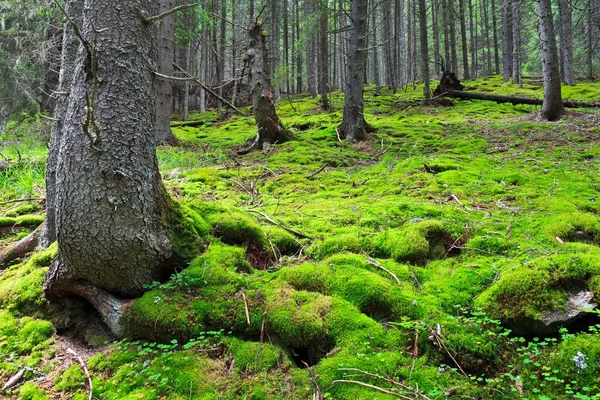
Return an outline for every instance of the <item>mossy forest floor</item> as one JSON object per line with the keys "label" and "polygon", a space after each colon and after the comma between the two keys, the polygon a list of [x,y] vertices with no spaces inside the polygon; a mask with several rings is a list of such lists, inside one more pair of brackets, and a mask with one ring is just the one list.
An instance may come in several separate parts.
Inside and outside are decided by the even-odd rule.
{"label": "mossy forest floor", "polygon": [[[56,251],[53,247],[9,267],[0,276],[0,386],[27,366],[20,384],[1,394],[1,398],[44,399],[87,399],[90,387],[86,374],[67,349],[76,351],[88,367],[95,399],[570,399],[600,398],[600,318],[592,311],[568,327],[544,323],[549,311],[564,310],[568,297],[583,292],[600,297],[600,113],[596,110],[568,111],[560,123],[541,122],[537,108],[478,101],[456,101],[453,107],[427,107],[411,100],[421,97],[421,88],[376,95],[372,86],[366,89],[366,120],[378,130],[366,143],[340,143],[335,132],[341,120],[342,93],[333,93],[334,113],[321,113],[317,100],[304,95],[282,100],[277,113],[298,140],[240,157],[233,152],[255,136],[254,118],[234,117],[220,122],[216,112],[192,117],[208,120],[203,126],[173,128],[182,145],[158,149],[164,182],[206,238],[205,249],[189,266],[166,282],[150,284],[147,293],[129,307],[126,317],[132,338],[115,343],[90,309],[76,330],[63,331],[41,294],[41,281]],[[41,201],[2,204],[9,199],[44,197],[43,176],[48,126],[43,121],[27,120],[12,125],[0,141],[0,226],[0,246],[6,246],[31,232],[44,219]],[[541,87],[526,85],[522,89],[495,78],[467,82],[467,89],[541,97]],[[600,83],[581,83],[563,90],[564,99],[596,101],[600,98]],[[305,236],[289,233],[266,218]]]}

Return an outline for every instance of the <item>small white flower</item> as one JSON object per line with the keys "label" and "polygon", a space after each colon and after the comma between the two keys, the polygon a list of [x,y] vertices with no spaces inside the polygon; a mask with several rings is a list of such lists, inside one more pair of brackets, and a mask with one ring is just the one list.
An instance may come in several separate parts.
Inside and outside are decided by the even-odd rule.
{"label": "small white flower", "polygon": [[418,306],[418,302],[415,298],[415,300],[413,300],[412,305],[414,306]]}
{"label": "small white flower", "polygon": [[155,296],[154,299],[154,303],[157,303],[162,300],[160,296]]}

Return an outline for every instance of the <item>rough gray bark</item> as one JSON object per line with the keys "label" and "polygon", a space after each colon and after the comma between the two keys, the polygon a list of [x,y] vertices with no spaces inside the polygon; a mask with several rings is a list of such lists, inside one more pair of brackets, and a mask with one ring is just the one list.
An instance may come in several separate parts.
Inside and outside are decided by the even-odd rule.
{"label": "rough gray bark", "polygon": [[250,84],[254,111],[257,127],[257,135],[254,144],[247,150],[242,153],[255,149],[263,149],[276,143],[282,143],[293,139],[292,135],[283,127],[276,114],[270,79],[266,42],[261,21],[257,21],[248,32],[248,49],[246,55],[248,64],[250,71]]}
{"label": "rough gray bark", "polygon": [[544,80],[544,99],[541,113],[547,120],[551,121],[560,120],[564,110],[562,99],[558,55],[550,0],[536,0],[537,12],[539,19],[539,34],[542,47],[542,68]]}
{"label": "rough gray bark", "polygon": [[432,0],[432,25],[434,44],[434,60],[435,76],[439,78],[441,70],[440,57],[440,45],[439,22],[439,0]]}
{"label": "rough gray bark", "polygon": [[123,297],[131,297],[141,293],[145,284],[161,278],[172,270],[168,262],[173,254],[165,221],[166,195],[162,190],[155,149],[155,80],[157,43],[155,26],[145,22],[144,18],[158,14],[157,2],[149,0],[131,0],[119,2],[117,7],[111,0],[86,0],[82,32],[87,42],[88,51],[78,51],[73,85],[69,95],[60,144],[56,174],[56,228],[58,244],[58,256],[47,277],[44,290],[49,297],[71,292],[76,282],[85,282]]}
{"label": "rough gray bark", "polygon": [[376,6],[371,10],[372,18],[372,28],[371,28],[373,36],[373,74],[374,82],[376,85],[376,93],[380,93],[381,89],[380,71],[379,58],[379,48],[377,32],[377,24],[378,26],[377,17],[377,8]]}
{"label": "rough gray bark", "polygon": [[[430,85],[429,66],[428,38],[427,35],[427,12],[425,0],[419,0],[419,10],[420,32],[421,67],[422,69],[421,73],[424,84],[424,96],[426,100],[430,99],[431,95]],[[468,71],[468,65],[465,70]]]}
{"label": "rough gray bark", "polygon": [[566,0],[558,0],[560,28],[560,50],[562,55],[563,63],[562,62],[563,67],[562,74],[565,85],[575,86],[573,50],[572,23],[572,13],[571,4]]}
{"label": "rough gray bark", "polygon": [[451,65],[454,72],[458,72],[458,62],[456,32],[456,18],[454,4],[454,0],[446,0],[449,8],[448,12],[449,12],[450,37],[451,59]]}
{"label": "rough gray bark", "polygon": [[451,64],[450,41],[449,16],[448,3],[447,5],[448,0],[442,0],[442,22],[443,26],[444,46],[444,69],[452,69]]}
{"label": "rough gray bark", "polygon": [[511,0],[503,0],[502,7],[502,24],[503,46],[502,68],[504,81],[508,82],[512,75],[512,68],[513,64],[512,60],[513,54],[513,38],[512,15],[512,7]]}
{"label": "rough gray bark", "polygon": [[[55,221],[56,213],[56,178],[59,150],[63,128],[64,117],[68,103],[68,98],[66,94],[70,92],[75,72],[77,52],[80,46],[80,40],[74,35],[73,27],[70,23],[66,22],[63,29],[63,37],[61,63],[57,92],[65,93],[57,98],[54,114],[55,121],[53,122],[50,139],[50,144],[46,167],[46,223],[40,238],[40,243],[42,247],[46,247],[56,240],[56,225]],[[65,4],[65,10],[73,21],[80,26],[83,19],[83,0],[68,0]]]}
{"label": "rough gray bark", "polygon": [[521,74],[521,56],[520,52],[521,48],[520,29],[520,0],[512,0],[512,30],[513,55],[512,60],[513,64],[512,69],[512,79],[514,84],[522,85]]}
{"label": "rough gray bark", "polygon": [[329,86],[329,60],[328,37],[328,2],[325,0],[321,0],[319,4],[319,58],[318,56],[319,64],[319,80],[320,104],[322,109],[328,111],[330,107],[328,98]]}
{"label": "rough gray bark", "polygon": [[363,114],[364,110],[363,92],[364,80],[364,70],[366,58],[367,12],[368,0],[352,0],[350,19],[348,55],[346,59],[346,79],[344,83],[344,103],[343,120],[339,130],[340,136],[351,142],[362,140],[366,138],[366,133],[367,125]]}
{"label": "rough gray bark", "polygon": [[[156,137],[157,143],[167,142],[168,143],[174,143],[178,141],[173,134],[170,127],[170,119],[172,108],[172,80],[157,78],[156,91]],[[172,15],[157,22],[158,36],[158,51],[157,72],[163,75],[169,76],[173,76],[174,48],[174,16]],[[159,14],[163,13],[170,10],[175,7],[175,0],[159,0]]]}
{"label": "rough gray bark", "polygon": [[594,77],[593,62],[594,51],[593,47],[595,42],[594,38],[593,13],[593,9],[590,1],[590,6],[586,11],[586,22],[587,44],[587,78],[593,81]]}
{"label": "rough gray bark", "polygon": [[497,9],[496,4],[496,0],[491,0],[492,16],[492,26],[493,38],[494,56],[495,74],[500,74],[499,48],[498,44],[497,23],[497,14],[496,16]]}
{"label": "rough gray bark", "polygon": [[462,53],[463,61],[464,79],[467,80],[472,79],[470,78],[469,67],[468,54],[467,37],[466,28],[465,9],[464,0],[459,0],[459,11],[460,25],[461,35]]}

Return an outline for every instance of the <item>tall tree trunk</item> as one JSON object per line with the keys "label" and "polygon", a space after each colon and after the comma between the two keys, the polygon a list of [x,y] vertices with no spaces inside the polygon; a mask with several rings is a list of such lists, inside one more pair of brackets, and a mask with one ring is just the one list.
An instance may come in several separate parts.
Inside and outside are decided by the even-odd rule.
{"label": "tall tree trunk", "polygon": [[[56,229],[58,245],[58,255],[46,278],[45,292],[51,299],[70,293],[84,293],[76,289],[86,285],[127,298],[140,294],[144,285],[163,278],[173,270],[176,251],[171,242],[168,226],[173,205],[161,184],[155,148],[155,99],[156,91],[153,73],[156,69],[157,43],[155,25],[142,19],[141,14],[149,16],[158,14],[158,2],[147,0],[130,0],[120,2],[117,8],[111,0],[87,0],[82,28],[86,51],[79,51],[75,65],[87,67],[76,70],[63,123],[56,173]],[[88,297],[93,305],[98,298]]]}
{"label": "tall tree trunk", "polygon": [[497,23],[497,14],[496,16],[497,9],[496,4],[496,0],[491,0],[492,14],[492,26],[493,36],[494,58],[495,74],[500,74],[499,48],[498,42]]}
{"label": "tall tree trunk", "polygon": [[363,98],[364,74],[363,70],[366,60],[366,54],[367,16],[368,0],[352,0],[351,6],[349,36],[349,43],[348,56],[346,60],[346,80],[344,84],[344,103],[343,120],[339,130],[340,136],[351,142],[365,139],[367,125],[364,116],[364,103]]}
{"label": "tall tree trunk", "polygon": [[376,93],[380,93],[381,89],[380,72],[379,59],[378,52],[379,50],[377,32],[377,7],[374,3],[374,7],[371,12],[372,14],[372,23],[373,45],[373,72],[374,82],[376,85]]}
{"label": "tall tree trunk", "polygon": [[[171,80],[158,78],[157,80],[156,111],[156,137],[157,143],[165,142],[172,143],[178,142],[176,138],[173,134],[170,127],[170,118],[172,109],[173,97],[173,85]],[[171,15],[157,22],[158,34],[158,58],[157,69],[159,73],[169,76],[173,76],[174,48],[174,17]],[[174,0],[159,0],[159,14],[172,9],[175,5]]]}
{"label": "tall tree trunk", "polygon": [[572,23],[572,13],[571,4],[566,0],[558,0],[560,28],[560,45],[561,53],[563,56],[563,68],[562,73],[565,85],[575,86],[573,51],[573,38],[572,32],[573,28]]}
{"label": "tall tree trunk", "polygon": [[427,25],[427,15],[426,4],[425,0],[419,0],[419,9],[420,31],[420,41],[422,77],[424,84],[424,96],[427,101],[431,96],[430,84],[429,69],[429,55],[428,48]]}
{"label": "tall tree trunk", "polygon": [[482,12],[483,27],[485,34],[486,59],[487,63],[487,67],[486,76],[492,73],[492,59],[491,55],[492,49],[490,38],[489,19],[489,8],[488,1],[484,0],[482,3],[482,7],[483,13]]}
{"label": "tall tree trunk", "polygon": [[296,47],[294,48],[296,52],[296,93],[301,93],[303,90],[303,62],[300,37],[301,32],[300,31],[301,24],[300,23],[300,0],[295,0],[295,19]]}
{"label": "tall tree trunk", "polygon": [[468,0],[469,16],[470,45],[471,45],[470,51],[471,55],[471,65],[472,71],[471,75],[473,79],[476,79],[478,75],[476,59],[477,53],[476,33],[475,30],[473,16],[475,12],[474,8],[473,10],[472,0]]}
{"label": "tall tree trunk", "polygon": [[405,69],[408,63],[407,61],[406,50],[407,45],[406,38],[405,4],[405,0],[396,0],[396,21],[395,26],[397,30],[396,35],[398,37],[397,48],[397,54],[395,58],[395,64],[397,67],[397,71],[396,75],[398,80],[396,85],[401,88],[407,80],[405,72]]}
{"label": "tall tree trunk", "polygon": [[[183,120],[187,121],[189,117],[189,108],[190,86],[190,82],[185,80],[184,84],[183,105]],[[185,56],[185,66],[186,70],[193,74],[191,70],[192,63],[191,50],[192,46],[191,37],[191,33],[188,37],[191,39],[186,43]]]}
{"label": "tall tree trunk", "polygon": [[416,32],[413,28],[412,30],[413,20],[416,16],[412,9],[412,5],[415,0],[407,0],[408,13],[407,16],[407,27],[408,25],[407,34],[407,38],[406,61],[407,59],[406,68],[406,78],[407,82],[414,81],[413,60],[412,56],[413,52],[413,43],[415,42],[413,38],[416,34]]}
{"label": "tall tree trunk", "polygon": [[462,53],[463,61],[464,79],[467,80],[472,79],[470,78],[469,67],[468,55],[467,36],[466,30],[465,11],[464,0],[459,0],[459,12],[461,35]]}
{"label": "tall tree trunk", "polygon": [[586,11],[586,22],[587,44],[587,76],[589,80],[593,80],[594,78],[593,62],[594,52],[594,35],[593,16],[593,12],[592,1]]}
{"label": "tall tree trunk", "polygon": [[542,47],[542,67],[544,79],[544,99],[541,113],[547,120],[551,121],[560,120],[564,110],[562,100],[558,53],[556,43],[551,4],[551,0],[536,0],[538,19],[539,17],[539,34]]}
{"label": "tall tree trunk", "polygon": [[[391,88],[395,93],[396,87],[395,66],[394,61],[394,37],[393,28],[391,22],[391,17],[389,12],[384,12],[384,30],[386,35],[385,38],[385,55],[386,77],[386,83],[389,88]],[[392,5],[390,0],[388,0],[387,6],[386,10],[391,10]]]}
{"label": "tall tree trunk", "polygon": [[[46,222],[40,240],[41,246],[46,247],[56,240],[56,181],[58,160],[63,132],[65,114],[68,106],[69,98],[65,96],[58,96],[54,112],[55,121],[52,126],[49,150],[46,167]],[[57,91],[67,93],[71,92],[71,87],[76,68],[76,60],[80,42],[76,36],[70,23],[66,22],[63,29],[61,64]],[[65,9],[71,18],[78,26],[82,25],[84,0],[68,0],[65,4]]]}
{"label": "tall tree trunk", "polygon": [[289,43],[289,22],[288,13],[289,9],[288,0],[284,0],[283,4],[284,6],[283,18],[284,44],[284,58],[285,68],[286,92],[288,95],[291,93],[290,72],[289,54],[290,50]]}
{"label": "tall tree trunk", "polygon": [[435,76],[440,77],[441,70],[440,59],[440,43],[439,20],[439,0],[432,0],[432,25],[434,44],[434,60]]}
{"label": "tall tree trunk", "polygon": [[513,83],[521,85],[522,84],[521,77],[521,56],[520,52],[521,48],[520,29],[520,0],[512,0],[512,12],[513,46],[513,58],[512,77]]}
{"label": "tall tree trunk", "polygon": [[452,68],[451,63],[450,42],[449,15],[449,11],[448,0],[442,0],[443,25],[444,45],[444,54],[445,58],[444,63],[444,69],[448,70]]}
{"label": "tall tree trunk", "polygon": [[248,49],[246,54],[247,60],[250,70],[250,82],[253,106],[257,127],[257,134],[255,142],[249,150],[254,149],[263,149],[271,145],[288,141],[294,138],[286,130],[280,122],[276,114],[271,85],[265,35],[263,33],[262,21],[257,21],[248,32]]}
{"label": "tall tree trunk", "polygon": [[328,98],[329,86],[329,62],[328,39],[328,0],[320,0],[318,6],[319,4],[319,55],[318,59],[319,65],[319,81],[320,103],[322,110],[328,111],[330,107]]}
{"label": "tall tree trunk", "polygon": [[503,0],[502,6],[503,50],[503,58],[502,62],[503,66],[503,77],[505,82],[509,81],[512,75],[513,57],[513,38],[512,15],[512,0]]}
{"label": "tall tree trunk", "polygon": [[454,4],[454,0],[447,0],[447,2],[449,9],[450,38],[451,56],[452,60],[451,63],[453,72],[458,72],[458,62],[456,32],[456,21]]}

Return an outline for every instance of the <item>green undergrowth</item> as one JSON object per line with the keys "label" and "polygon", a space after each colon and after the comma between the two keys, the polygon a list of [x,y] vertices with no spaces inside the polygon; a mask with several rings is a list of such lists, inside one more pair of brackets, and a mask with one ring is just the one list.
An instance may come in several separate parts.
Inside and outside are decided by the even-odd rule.
{"label": "green undergrowth", "polygon": [[[563,310],[570,295],[584,291],[600,297],[600,146],[597,115],[570,110],[559,123],[540,122],[539,107],[456,100],[451,107],[426,107],[412,101],[421,97],[421,85],[396,91],[366,87],[365,117],[377,130],[364,144],[339,143],[336,132],[342,117],[343,94],[332,93],[333,112],[322,113],[317,100],[302,94],[278,105],[279,117],[298,139],[241,157],[232,151],[255,137],[254,119],[238,115],[222,122],[214,112],[192,118],[207,121],[199,127],[172,127],[182,146],[158,149],[163,180],[175,202],[164,222],[177,225],[172,234],[178,266],[190,265],[165,281],[149,283],[145,294],[125,308],[127,339],[101,347],[88,363],[97,399],[305,399],[320,391],[326,399],[393,399],[398,395],[434,398],[531,399],[592,399],[600,394],[600,352],[598,316],[589,312],[571,327],[543,323],[545,313]],[[8,359],[0,365],[2,383],[23,364],[43,373],[59,370],[38,387],[35,372],[27,371],[27,383],[11,392],[13,398],[38,399],[66,396],[88,398],[87,378],[77,364],[57,366],[55,336],[46,305],[41,296],[41,283],[55,249],[21,260],[0,275],[0,352]],[[19,128],[20,142],[28,149],[23,161],[0,175],[1,200],[42,195],[43,175],[36,136],[26,134],[27,127]],[[0,206],[0,246],[24,236],[42,221],[40,205],[34,201]],[[541,98],[542,89],[528,81],[521,88],[494,76],[464,83],[468,90]],[[564,98],[593,102],[600,93],[598,82],[564,88]]]}

